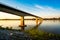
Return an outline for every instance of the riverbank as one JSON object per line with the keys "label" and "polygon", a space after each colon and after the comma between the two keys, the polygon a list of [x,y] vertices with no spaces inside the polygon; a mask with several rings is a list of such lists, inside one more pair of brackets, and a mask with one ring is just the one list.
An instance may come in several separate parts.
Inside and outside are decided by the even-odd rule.
{"label": "riverbank", "polygon": [[60,20],[60,16],[59,18],[43,18],[43,20]]}
{"label": "riverbank", "polygon": [[30,40],[31,39],[29,35],[28,35],[24,32],[23,31],[10,28],[6,27],[7,28],[4,28],[0,26],[0,40]]}
{"label": "riverbank", "polygon": [[32,28],[34,29],[30,28],[31,29],[22,31],[20,30],[15,30],[11,28],[6,28],[0,27],[0,39],[9,40],[31,40],[29,39],[34,40],[60,40],[60,34],[56,34],[45,32],[41,30],[36,29]]}
{"label": "riverbank", "polygon": [[46,32],[41,30],[35,29],[30,29],[25,32],[27,33],[31,36],[32,40],[60,40],[60,34],[55,34]]}

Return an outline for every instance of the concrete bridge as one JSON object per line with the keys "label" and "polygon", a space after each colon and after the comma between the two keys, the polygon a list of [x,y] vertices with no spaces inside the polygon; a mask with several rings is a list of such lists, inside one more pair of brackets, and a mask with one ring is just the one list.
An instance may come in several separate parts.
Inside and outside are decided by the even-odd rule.
{"label": "concrete bridge", "polygon": [[4,12],[16,15],[21,17],[21,21],[20,19],[21,23],[20,26],[23,30],[25,26],[24,21],[24,16],[31,16],[36,17],[36,25],[38,25],[38,19],[43,19],[40,17],[35,15],[22,11],[15,8],[13,8],[9,6],[2,4],[0,4],[0,11],[3,12]]}

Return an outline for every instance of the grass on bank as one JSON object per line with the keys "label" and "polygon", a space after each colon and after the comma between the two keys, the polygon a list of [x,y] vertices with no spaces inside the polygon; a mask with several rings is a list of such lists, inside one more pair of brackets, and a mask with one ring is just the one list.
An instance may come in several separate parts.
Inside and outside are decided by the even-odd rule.
{"label": "grass on bank", "polygon": [[[56,39],[60,39],[60,34],[57,34],[49,33],[36,29],[29,28],[31,29],[23,31],[31,37],[31,39],[36,40],[48,40],[53,38]],[[21,30],[12,29],[12,26],[11,28],[5,27],[7,28],[4,28],[0,26],[0,30],[9,30],[16,31],[14,30],[19,31]]]}
{"label": "grass on bank", "polygon": [[22,31],[18,29],[19,30],[15,29],[11,28],[13,27],[8,28],[10,27],[3,28],[5,27],[0,26],[0,30],[6,30],[17,31]]}
{"label": "grass on bank", "polygon": [[48,40],[52,38],[53,39],[60,39],[60,34],[57,34],[49,33],[36,29],[31,29],[24,31],[29,34],[33,40]]}

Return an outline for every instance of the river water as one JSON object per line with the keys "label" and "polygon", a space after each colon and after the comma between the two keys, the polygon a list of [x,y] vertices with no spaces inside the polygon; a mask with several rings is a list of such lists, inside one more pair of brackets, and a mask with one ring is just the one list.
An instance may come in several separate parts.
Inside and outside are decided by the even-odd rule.
{"label": "river water", "polygon": [[49,32],[57,34],[60,34],[60,20],[44,20],[40,26],[39,25],[38,29]]}
{"label": "river water", "polygon": [[[43,21],[38,27],[39,30],[43,30],[44,31],[53,33],[58,34],[60,34],[60,20],[43,20]],[[0,20],[0,26],[5,27],[3,28],[8,27],[12,27],[14,29],[22,29],[18,26],[20,25],[20,20]],[[27,27],[25,27],[25,30],[28,30],[29,28],[33,28],[36,24],[35,20],[25,20],[25,25],[27,25]]]}

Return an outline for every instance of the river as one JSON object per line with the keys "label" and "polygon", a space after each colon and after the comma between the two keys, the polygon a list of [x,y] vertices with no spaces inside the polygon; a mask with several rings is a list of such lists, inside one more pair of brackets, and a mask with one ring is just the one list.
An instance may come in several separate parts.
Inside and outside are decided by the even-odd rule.
{"label": "river", "polygon": [[[43,21],[38,27],[39,30],[43,30],[44,31],[53,33],[58,34],[60,34],[60,20],[43,20]],[[22,29],[18,26],[20,25],[20,20],[0,20],[0,26],[5,27],[12,27],[14,29]],[[28,30],[29,28],[33,28],[36,24],[35,20],[25,20],[25,25],[27,25],[27,27],[25,27],[25,30]]]}

